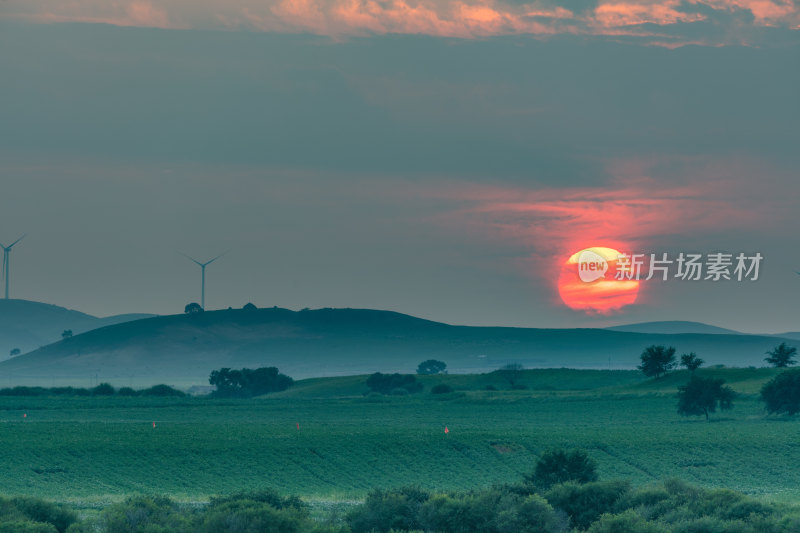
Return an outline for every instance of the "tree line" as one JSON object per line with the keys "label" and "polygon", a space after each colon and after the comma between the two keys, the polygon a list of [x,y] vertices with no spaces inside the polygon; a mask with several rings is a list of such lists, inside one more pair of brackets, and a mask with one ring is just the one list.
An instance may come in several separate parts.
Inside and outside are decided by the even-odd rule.
{"label": "tree line", "polygon": [[[697,376],[695,372],[705,362],[692,352],[681,356],[680,364],[692,372],[689,381],[678,388],[678,413],[685,416],[702,415],[709,421],[709,414],[718,410],[728,410],[732,408],[736,393],[726,385],[723,379]],[[800,412],[800,369],[784,370],[763,386],[760,392],[760,398],[769,414],[782,414],[793,415]],[[679,364],[675,356],[676,348],[659,345],[653,345],[646,348],[640,356],[641,363],[637,368],[647,376],[657,379],[665,375]],[[797,349],[783,342],[771,350],[767,351],[764,360],[775,368],[785,369],[796,364]]]}

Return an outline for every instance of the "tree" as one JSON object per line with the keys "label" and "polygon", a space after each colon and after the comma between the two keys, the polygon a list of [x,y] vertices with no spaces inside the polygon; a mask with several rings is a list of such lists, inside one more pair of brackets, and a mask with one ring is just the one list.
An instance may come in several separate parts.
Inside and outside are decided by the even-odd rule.
{"label": "tree", "polygon": [[419,363],[417,370],[417,374],[424,375],[430,375],[442,373],[446,373],[446,363],[436,360],[430,359]]}
{"label": "tree", "polygon": [[689,352],[691,353],[681,355],[681,360],[680,364],[686,368],[690,371],[693,372],[705,362],[693,352]]}
{"label": "tree", "polygon": [[252,303],[248,303],[243,306],[243,310],[248,311],[255,311],[259,308]]}
{"label": "tree", "polygon": [[662,345],[651,345],[644,350],[640,356],[642,363],[637,368],[643,372],[646,376],[658,378],[676,366],[675,357],[675,347],[668,348]]}
{"label": "tree", "polygon": [[537,488],[546,489],[557,484],[572,481],[579,483],[585,483],[596,481],[598,477],[596,470],[596,462],[589,457],[587,453],[581,450],[571,450],[558,449],[544,452],[537,462],[533,473],[525,476],[526,482],[534,484]]}
{"label": "tree", "polygon": [[73,337],[73,333],[71,329],[66,329],[68,330],[64,330],[61,335],[64,340],[68,339],[72,337]]}
{"label": "tree", "polygon": [[245,368],[238,370],[227,368],[212,371],[208,382],[216,387],[214,397],[242,397],[247,398],[284,390],[290,387],[294,382],[292,378],[280,373],[276,367],[264,367],[253,370]]}
{"label": "tree", "polygon": [[204,312],[203,308],[196,302],[193,302],[186,305],[184,309],[184,312],[189,315],[196,315]]}
{"label": "tree", "polygon": [[509,363],[500,368],[498,372],[502,377],[508,381],[512,388],[517,384],[522,375],[524,368],[522,364],[518,363]]}
{"label": "tree", "polygon": [[760,395],[760,399],[765,403],[768,413],[773,414],[782,414],[793,415],[800,412],[800,369],[793,369],[780,373],[762,387]]}
{"label": "tree", "polygon": [[732,408],[732,401],[736,394],[730,387],[724,386],[724,380],[715,378],[704,378],[693,375],[688,383],[678,388],[678,413],[685,416],[696,415],[705,415],[707,421],[710,413],[715,412],[717,407],[724,411]]}
{"label": "tree", "polygon": [[22,351],[18,348],[13,348],[10,352],[9,354],[11,357],[19,355],[21,352]]}
{"label": "tree", "polygon": [[765,352],[769,357],[765,358],[764,360],[776,368],[785,368],[796,363],[794,357],[797,352],[797,348],[788,346],[785,342],[783,342],[772,350]]}

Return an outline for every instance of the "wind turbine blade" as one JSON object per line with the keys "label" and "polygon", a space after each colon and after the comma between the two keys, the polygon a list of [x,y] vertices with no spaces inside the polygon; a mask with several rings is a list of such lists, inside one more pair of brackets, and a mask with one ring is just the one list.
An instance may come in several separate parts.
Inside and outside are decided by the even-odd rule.
{"label": "wind turbine blade", "polygon": [[229,250],[225,252],[221,254],[220,254],[204,264],[207,265],[208,265],[227,254],[230,250]]}
{"label": "wind turbine blade", "polygon": [[27,234],[24,234],[6,248],[10,249],[9,250],[16,244],[23,239],[26,235]]}
{"label": "wind turbine blade", "polygon": [[198,265],[202,267],[203,265],[203,264],[191,257],[181,252],[176,252],[178,253],[181,255],[182,255],[192,261]]}

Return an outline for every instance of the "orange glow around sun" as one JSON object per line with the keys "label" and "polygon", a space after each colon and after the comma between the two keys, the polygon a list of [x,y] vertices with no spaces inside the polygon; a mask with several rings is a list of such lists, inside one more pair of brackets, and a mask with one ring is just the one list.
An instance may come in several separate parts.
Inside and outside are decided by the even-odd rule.
{"label": "orange glow around sun", "polygon": [[[638,296],[639,280],[619,280],[615,279],[617,260],[620,252],[612,248],[600,247],[593,247],[576,252],[562,265],[558,283],[558,291],[565,304],[572,309],[593,313],[605,314],[616,311],[635,302]],[[607,262],[608,268],[603,276],[589,282],[582,280],[579,274],[579,258],[585,251],[592,257],[600,256]]]}

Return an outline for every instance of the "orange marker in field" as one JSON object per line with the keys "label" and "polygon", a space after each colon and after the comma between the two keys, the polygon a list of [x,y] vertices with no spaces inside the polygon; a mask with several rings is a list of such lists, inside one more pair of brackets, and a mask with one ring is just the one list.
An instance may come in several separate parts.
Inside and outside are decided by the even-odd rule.
{"label": "orange marker in field", "polygon": [[446,426],[444,430],[444,433],[447,434],[449,433],[449,430],[447,426]]}
{"label": "orange marker in field", "polygon": [[151,427],[156,428],[156,424],[153,420],[152,425],[153,426]]}
{"label": "orange marker in field", "polygon": [[299,426],[299,422],[297,422],[297,430],[301,429],[300,428]]}
{"label": "orange marker in field", "polygon": [[26,418],[27,416],[27,415],[25,412],[23,415],[23,418]]}

